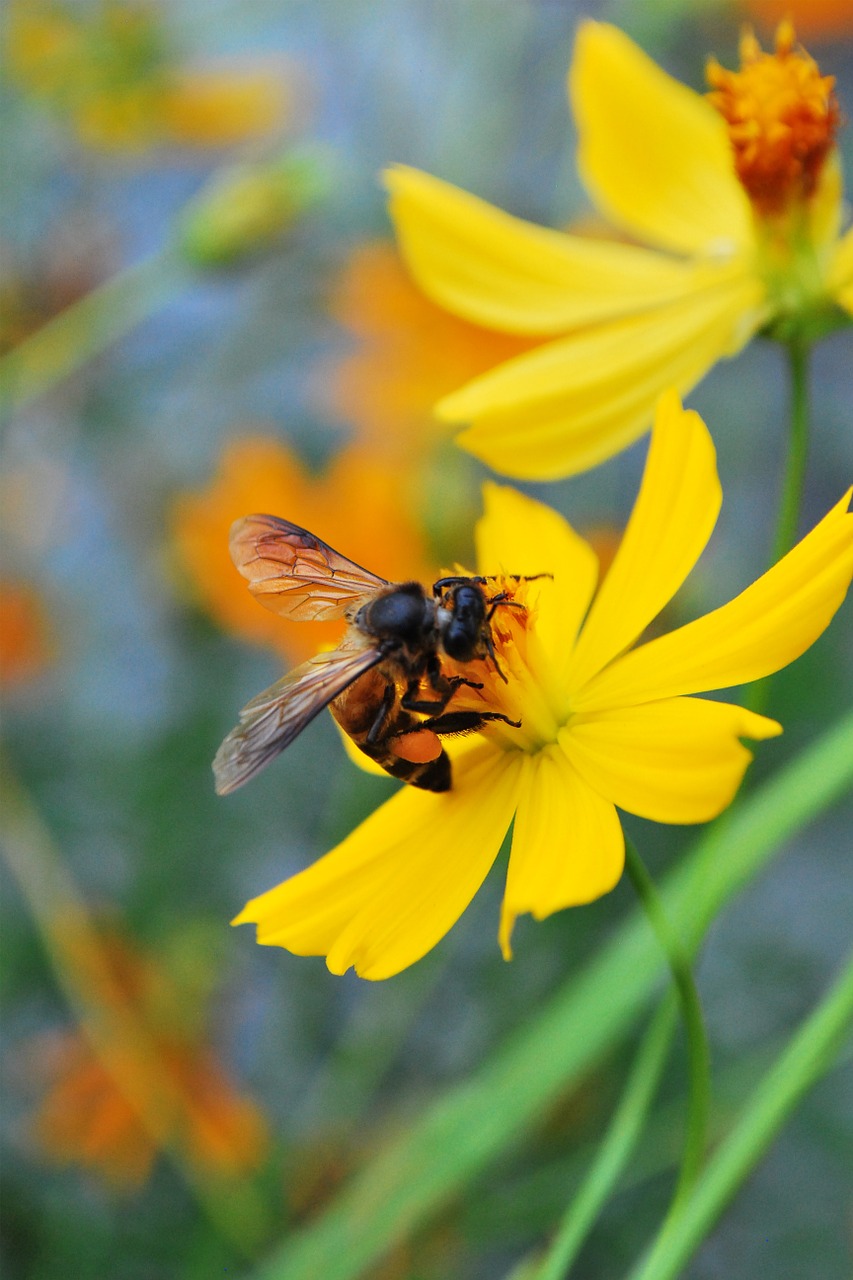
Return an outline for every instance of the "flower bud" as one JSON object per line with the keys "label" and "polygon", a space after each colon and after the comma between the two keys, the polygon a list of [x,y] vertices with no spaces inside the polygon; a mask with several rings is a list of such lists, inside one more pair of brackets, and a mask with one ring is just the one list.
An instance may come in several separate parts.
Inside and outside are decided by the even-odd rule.
{"label": "flower bud", "polygon": [[188,204],[179,222],[177,233],[179,249],[195,266],[208,267],[227,265],[270,247],[310,208],[326,197],[330,187],[331,168],[328,154],[318,148],[294,151],[266,160],[235,164],[224,169]]}

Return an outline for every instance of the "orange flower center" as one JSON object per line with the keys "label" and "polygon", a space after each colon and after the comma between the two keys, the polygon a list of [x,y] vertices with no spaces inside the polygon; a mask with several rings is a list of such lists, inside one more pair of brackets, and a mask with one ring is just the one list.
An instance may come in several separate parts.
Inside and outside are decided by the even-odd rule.
{"label": "orange flower center", "polygon": [[553,581],[506,577],[489,579],[489,591],[506,597],[492,616],[491,631],[497,665],[491,659],[461,664],[445,663],[448,673],[461,675],[480,684],[480,688],[461,687],[454,693],[450,710],[467,710],[506,717],[485,722],[480,731],[504,750],[534,753],[554,742],[569,713],[565,691],[553,672],[536,634],[537,597],[540,590],[553,590]]}
{"label": "orange flower center", "polygon": [[794,201],[806,200],[814,193],[824,160],[832,147],[840,117],[832,76],[822,76],[815,60],[801,47],[795,47],[794,25],[785,20],[777,29],[775,53],[764,52],[752,32],[745,32],[740,42],[741,70],[729,71],[712,58],[705,73],[712,91],[707,97],[727,121],[737,174],[760,214],[776,214]]}

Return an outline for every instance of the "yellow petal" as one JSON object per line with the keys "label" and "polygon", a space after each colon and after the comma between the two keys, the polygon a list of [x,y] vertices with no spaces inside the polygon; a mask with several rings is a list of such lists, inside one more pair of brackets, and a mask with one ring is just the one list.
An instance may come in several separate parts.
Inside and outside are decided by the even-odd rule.
{"label": "yellow petal", "polygon": [[696,267],[639,247],[570,235],[523,221],[454,186],[413,168],[398,166],[386,171],[385,180],[390,192],[390,211],[406,263],[423,291],[443,307],[479,325],[518,334],[545,335],[658,306],[695,288]]}
{"label": "yellow petal", "polygon": [[818,177],[817,186],[807,204],[808,239],[815,248],[816,255],[822,260],[831,253],[838,240],[843,214],[843,173],[838,150],[835,146],[826,157]]}
{"label": "yellow petal", "polygon": [[520,757],[480,744],[455,764],[454,790],[438,795],[406,786],[316,864],[249,902],[233,923],[256,922],[258,943],[283,946],[299,955],[326,955],[329,969],[341,975],[352,965],[363,978],[379,979],[391,976],[419,959],[446,934],[467,906],[489,870],[509,826],[515,804]]}
{"label": "yellow petal", "polygon": [[839,241],[830,265],[828,277],[828,292],[847,312],[853,314],[853,227],[851,227]]}
{"label": "yellow petal", "polygon": [[823,632],[842,603],[853,574],[853,514],[847,513],[853,488],[798,545],[766,573],[731,602],[665,636],[652,640],[615,662],[581,690],[573,702],[578,711],[600,710],[743,684],[778,670],[803,653]]}
{"label": "yellow petal", "polygon": [[725,124],[707,100],[666,74],[616,27],[586,20],[579,27],[569,79],[569,92],[579,134],[578,166],[584,183],[599,207],[614,221],[639,238],[660,247],[691,254],[716,254],[748,246],[752,238],[749,202],[736,177]]}
{"label": "yellow petal", "polygon": [[558,747],[525,758],[525,770],[520,790],[498,940],[507,959],[511,957],[510,938],[516,918],[523,913],[529,913],[541,920],[559,909],[592,901],[612,889],[621,875],[624,862],[624,838],[614,806],[585,784]]}
{"label": "yellow petal", "polygon": [[719,359],[740,349],[764,320],[764,292],[762,284],[741,267],[720,269],[717,284],[660,310],[600,325],[595,329],[548,343],[478,378],[437,405],[436,411],[449,421],[469,421],[473,424],[458,435],[456,442],[497,470],[520,478],[544,480],[575,474],[602,462],[630,444],[649,427],[658,398],[670,386],[684,396]]}
{"label": "yellow petal", "polygon": [[702,419],[693,411],[684,411],[675,391],[667,391],[658,404],[647,461],[639,494],[620,546],[587,618],[569,667],[569,688],[577,689],[632,644],[683,584],[705,547],[715,525],[722,499],[713,441]]}
{"label": "yellow petal", "polygon": [[778,723],[733,705],[695,698],[680,698],[575,718],[560,734],[560,745],[586,784],[627,812],[664,823],[698,823],[714,818],[730,803],[753,756],[739,741],[741,735],[760,740],[782,732]]}
{"label": "yellow petal", "polygon": [[487,482],[483,485],[484,514],[477,524],[475,534],[479,572],[489,575],[503,572],[522,575],[551,574],[554,580],[543,583],[536,596],[537,608],[535,631],[537,639],[558,673],[563,670],[596,585],[598,574],[598,561],[594,551],[555,510],[509,487]]}

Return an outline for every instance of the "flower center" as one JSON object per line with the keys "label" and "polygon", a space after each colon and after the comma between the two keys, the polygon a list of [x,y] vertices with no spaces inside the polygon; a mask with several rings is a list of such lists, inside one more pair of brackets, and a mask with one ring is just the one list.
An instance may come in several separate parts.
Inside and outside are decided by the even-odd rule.
{"label": "flower center", "polygon": [[462,664],[446,664],[447,674],[457,674],[483,687],[461,686],[453,695],[449,711],[470,710],[504,718],[485,719],[481,731],[503,749],[535,752],[556,740],[560,728],[568,716],[565,694],[536,633],[537,599],[540,591],[554,590],[551,579],[530,580],[501,577],[489,580],[488,594],[506,596],[497,605],[491,620],[491,631],[497,665],[490,659]]}
{"label": "flower center", "polygon": [[777,214],[793,203],[808,200],[815,192],[820,171],[833,145],[840,117],[832,76],[822,76],[814,59],[801,47],[795,47],[794,25],[785,20],[777,28],[775,53],[764,52],[752,32],[745,32],[740,42],[741,70],[729,71],[712,58],[705,73],[712,90],[708,97],[727,123],[738,176],[760,215]]}

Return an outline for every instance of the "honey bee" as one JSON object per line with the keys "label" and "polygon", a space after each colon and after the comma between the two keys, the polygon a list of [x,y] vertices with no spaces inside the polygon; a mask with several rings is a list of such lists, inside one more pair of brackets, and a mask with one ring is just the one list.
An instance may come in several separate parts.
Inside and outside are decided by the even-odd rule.
{"label": "honey bee", "polygon": [[506,680],[497,663],[490,624],[496,609],[503,605],[524,608],[501,591],[488,595],[489,578],[453,576],[436,580],[431,590],[415,581],[392,583],[362,568],[301,527],[271,515],[251,515],[234,523],[229,544],[232,558],[257,600],[275,613],[296,620],[346,619],[350,625],[338,648],[309,659],[253,699],[241,710],[239,723],[225,738],[213,762],[217,793],[226,795],[245,783],[282,752],[325,706],[358,747],[391,775],[417,787],[439,793],[451,787],[451,764],[439,735],[471,733],[491,719],[521,727],[500,712],[451,709],[452,694],[463,685],[476,689],[483,685],[441,668],[444,656],[457,664],[489,659],[500,677]]}

